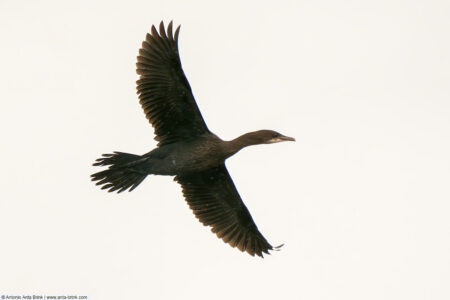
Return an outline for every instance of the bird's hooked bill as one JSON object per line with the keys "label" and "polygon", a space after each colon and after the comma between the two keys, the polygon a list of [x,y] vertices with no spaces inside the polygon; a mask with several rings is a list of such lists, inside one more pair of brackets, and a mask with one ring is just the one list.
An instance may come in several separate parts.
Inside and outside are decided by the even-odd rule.
{"label": "bird's hooked bill", "polygon": [[295,139],[291,137],[286,136],[279,134],[281,135],[279,135],[268,140],[266,143],[276,143],[288,141],[295,141]]}
{"label": "bird's hooked bill", "polygon": [[283,136],[279,137],[282,141],[296,141],[295,138],[286,136]]}

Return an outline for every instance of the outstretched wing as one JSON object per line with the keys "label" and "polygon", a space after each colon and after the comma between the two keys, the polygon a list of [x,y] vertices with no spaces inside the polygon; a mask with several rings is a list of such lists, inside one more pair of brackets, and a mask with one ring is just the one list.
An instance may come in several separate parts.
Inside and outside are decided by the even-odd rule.
{"label": "outstretched wing", "polygon": [[137,83],[137,92],[139,95],[140,103],[145,113],[147,118],[153,126],[156,134],[155,140],[159,141],[159,145],[167,144],[181,140],[185,140],[209,132],[195,101],[189,84],[183,72],[178,50],[178,36],[180,27],[176,28],[174,36],[172,32],[172,22],[170,22],[166,31],[162,21],[159,28],[159,34],[156,28],[152,25],[151,34],[148,33],[137,58],[137,74],[141,75]]}
{"label": "outstretched wing", "polygon": [[175,177],[176,181],[181,184],[185,199],[197,218],[206,226],[212,226],[211,231],[224,241],[234,247],[247,252],[252,256],[257,255],[263,257],[263,252],[269,255],[269,251],[274,249],[267,241],[258,230],[248,210],[242,201],[226,168],[224,164],[220,166],[200,173],[195,173],[183,176],[179,175]]}

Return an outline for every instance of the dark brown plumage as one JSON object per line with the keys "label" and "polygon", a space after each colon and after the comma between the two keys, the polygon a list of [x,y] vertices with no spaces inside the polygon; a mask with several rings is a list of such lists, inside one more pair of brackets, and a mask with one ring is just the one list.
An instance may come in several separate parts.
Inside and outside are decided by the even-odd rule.
{"label": "dark brown plumage", "polygon": [[150,174],[175,176],[174,180],[180,184],[187,203],[201,223],[210,227],[213,232],[226,243],[250,254],[260,256],[274,249],[261,234],[238,193],[224,163],[226,159],[247,146],[261,144],[295,140],[270,130],[262,130],[245,134],[231,141],[224,141],[209,131],[196,104],[189,84],[183,72],[177,46],[180,26],[173,33],[171,21],[166,31],[162,21],[158,31],[152,26],[151,33],[147,35],[137,58],[137,72],[140,76],[137,86],[140,102],[147,118],[154,128],[158,147],[143,155],[137,155],[119,152],[104,155],[95,161],[94,166],[107,166],[107,169],[91,175],[93,181],[110,192],[132,191]]}

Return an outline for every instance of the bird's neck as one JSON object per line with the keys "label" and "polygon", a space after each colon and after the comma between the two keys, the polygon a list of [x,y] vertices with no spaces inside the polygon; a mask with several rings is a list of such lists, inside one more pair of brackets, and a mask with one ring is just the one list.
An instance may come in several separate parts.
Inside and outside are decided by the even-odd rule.
{"label": "bird's neck", "polygon": [[233,155],[242,149],[248,146],[250,146],[260,144],[260,141],[254,138],[254,134],[255,133],[251,132],[242,135],[230,141],[226,141],[226,151],[227,157],[229,157]]}

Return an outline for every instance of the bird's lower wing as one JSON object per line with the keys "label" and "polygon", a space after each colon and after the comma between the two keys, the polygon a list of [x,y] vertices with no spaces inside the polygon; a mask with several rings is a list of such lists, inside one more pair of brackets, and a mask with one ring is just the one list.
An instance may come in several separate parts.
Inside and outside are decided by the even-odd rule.
{"label": "bird's lower wing", "polygon": [[257,255],[263,257],[263,253],[269,254],[269,250],[273,250],[273,248],[262,235],[255,224],[248,210],[242,201],[226,168],[224,164],[220,166],[200,173],[196,173],[180,176],[176,176],[175,180],[181,184],[184,196],[188,204],[200,222],[207,226],[212,226],[211,231],[224,241],[234,247],[247,252],[252,256]]}

